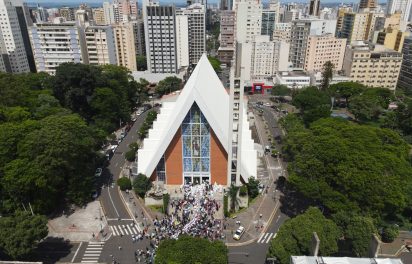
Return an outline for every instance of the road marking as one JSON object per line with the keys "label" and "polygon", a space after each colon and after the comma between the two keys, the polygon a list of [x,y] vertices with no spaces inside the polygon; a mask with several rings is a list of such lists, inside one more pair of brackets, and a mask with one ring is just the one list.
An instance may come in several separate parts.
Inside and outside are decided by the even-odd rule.
{"label": "road marking", "polygon": [[126,225],[122,225],[123,229],[127,236],[128,235],[129,235],[128,231],[125,226]]}
{"label": "road marking", "polygon": [[73,263],[78,253],[81,246],[82,246],[83,242],[80,242],[80,243],[71,261]]}
{"label": "road marking", "polygon": [[281,216],[279,215],[276,220],[275,222],[276,224],[279,220]]}
{"label": "road marking", "polygon": [[119,214],[115,206],[110,193],[110,189],[106,189],[108,190],[109,197],[115,211],[117,215],[118,217],[119,215]]}
{"label": "road marking", "polygon": [[263,237],[264,235],[264,233],[262,233],[257,242],[258,244],[259,242]]}
{"label": "road marking", "polygon": [[130,234],[134,234],[133,233],[129,225],[127,225],[128,231],[129,229]]}
{"label": "road marking", "polygon": [[122,235],[124,235],[123,231],[122,227],[121,229],[119,225],[119,233]]}
{"label": "road marking", "polygon": [[105,242],[89,242],[87,246],[84,254],[82,258],[81,263],[97,263],[101,254]]}
{"label": "road marking", "polygon": [[268,237],[266,241],[266,243],[269,243],[270,240],[273,235],[273,233],[271,233]]}

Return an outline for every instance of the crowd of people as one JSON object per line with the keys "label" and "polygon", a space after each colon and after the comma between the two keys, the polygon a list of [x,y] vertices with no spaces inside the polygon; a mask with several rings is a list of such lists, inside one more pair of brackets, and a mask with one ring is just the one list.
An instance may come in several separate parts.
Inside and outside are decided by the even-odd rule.
{"label": "crowd of people", "polygon": [[196,237],[207,238],[211,240],[223,239],[223,230],[221,220],[215,218],[220,206],[214,197],[217,193],[222,191],[221,187],[204,183],[199,185],[184,185],[180,188],[184,198],[178,199],[172,199],[170,203],[169,211],[160,219],[156,217],[153,221],[153,226],[152,231],[148,231],[148,227],[145,228],[141,234],[132,237],[133,243],[147,237],[150,241],[150,248],[148,247],[144,250],[139,250],[135,252],[136,261],[150,263],[161,240],[166,239],[177,239],[180,235],[184,234]]}

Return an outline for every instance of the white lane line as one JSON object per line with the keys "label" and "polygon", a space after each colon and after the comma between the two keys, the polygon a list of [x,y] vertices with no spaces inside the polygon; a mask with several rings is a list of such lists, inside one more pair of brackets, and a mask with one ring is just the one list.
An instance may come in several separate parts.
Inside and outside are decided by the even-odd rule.
{"label": "white lane line", "polygon": [[132,228],[134,232],[134,234],[138,234],[137,227],[136,226]]}
{"label": "white lane line", "polygon": [[273,233],[270,233],[270,234],[267,239],[266,242],[267,243],[269,243],[270,240],[273,235]]}
{"label": "white lane line", "polygon": [[124,235],[123,228],[122,230],[121,226],[118,226],[119,230],[119,232],[122,234],[120,235]]}
{"label": "white lane line", "polygon": [[94,245],[99,244],[97,245],[102,245],[106,242],[91,241],[93,242],[89,242],[89,245]]}
{"label": "white lane line", "polygon": [[110,226],[110,230],[113,231],[111,232],[115,234],[115,232],[113,226]]}
{"label": "white lane line", "polygon": [[110,193],[110,189],[108,187],[107,191],[108,190],[109,197],[113,207],[117,215],[118,217],[119,215],[119,214],[115,206]]}
{"label": "white lane line", "polygon": [[115,230],[114,235],[116,236],[120,235],[120,232],[117,228],[117,226],[113,226],[114,230]]}
{"label": "white lane line", "polygon": [[275,233],[273,237],[273,239],[275,239],[277,235],[277,233]]}
{"label": "white lane line", "polygon": [[99,261],[95,260],[93,261],[81,261],[81,263],[96,263]]}
{"label": "white lane line", "polygon": [[78,253],[81,246],[82,246],[83,242],[80,242],[80,243],[71,261],[73,263]]}
{"label": "white lane line", "polygon": [[260,243],[260,240],[263,238],[264,234],[265,233],[262,233],[257,242],[258,243]]}
{"label": "white lane line", "polygon": [[133,232],[129,225],[127,225],[128,231],[129,229],[130,234],[133,234]]}
{"label": "white lane line", "polygon": [[270,233],[265,233],[265,234],[262,240],[259,242],[257,243],[263,243],[266,239],[269,234]]}
{"label": "white lane line", "polygon": [[126,227],[124,226],[126,225],[122,225],[122,227],[124,231],[126,234],[126,235],[130,235],[129,234]]}

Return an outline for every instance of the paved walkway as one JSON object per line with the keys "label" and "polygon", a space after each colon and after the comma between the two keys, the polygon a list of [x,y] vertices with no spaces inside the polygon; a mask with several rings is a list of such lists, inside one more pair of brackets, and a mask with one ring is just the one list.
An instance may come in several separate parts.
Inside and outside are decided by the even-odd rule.
{"label": "paved walkway", "polygon": [[[266,183],[265,189],[261,195],[245,210],[226,220],[226,228],[225,232],[226,238],[226,244],[229,246],[242,246],[259,240],[263,234],[265,236],[268,225],[271,221],[280,205],[279,198],[280,193],[275,188],[274,181],[282,174],[283,168],[278,160],[266,154],[263,158],[268,172],[268,178],[261,181]],[[262,146],[270,145],[270,141],[268,139],[271,134],[266,133],[266,130],[263,118],[258,115],[255,115],[255,123]],[[239,241],[233,240],[233,234],[238,227],[237,221],[240,221],[240,225],[247,227],[245,233]],[[258,172],[259,175],[262,172]]]}

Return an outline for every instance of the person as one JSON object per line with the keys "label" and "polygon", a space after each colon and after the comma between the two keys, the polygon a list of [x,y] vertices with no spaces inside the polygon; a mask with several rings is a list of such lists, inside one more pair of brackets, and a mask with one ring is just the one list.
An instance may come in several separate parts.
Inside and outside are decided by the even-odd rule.
{"label": "person", "polygon": [[117,247],[119,248],[117,249],[122,250],[122,247],[120,246]]}

